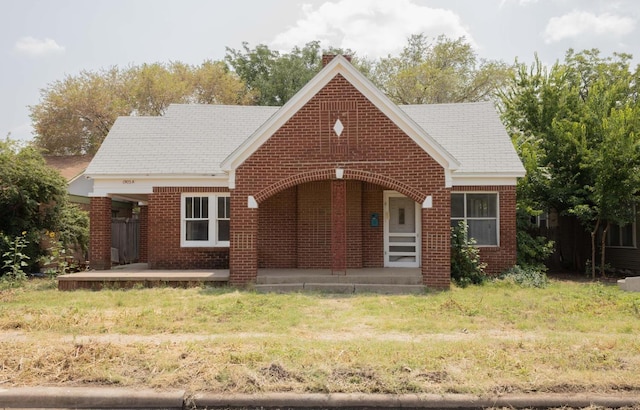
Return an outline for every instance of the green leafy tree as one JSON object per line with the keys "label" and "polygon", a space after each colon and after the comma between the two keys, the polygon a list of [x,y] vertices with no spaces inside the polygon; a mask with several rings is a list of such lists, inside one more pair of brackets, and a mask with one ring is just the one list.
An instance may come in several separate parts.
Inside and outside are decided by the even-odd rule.
{"label": "green leafy tree", "polygon": [[[39,150],[32,146],[21,147],[17,142],[7,139],[0,142],[0,234],[4,239],[0,244],[0,253],[13,252],[12,257],[17,256],[10,248],[12,242],[14,247],[18,237],[23,244],[18,251],[28,257],[22,261],[28,261],[28,270],[32,271],[38,269],[38,264],[45,251],[40,245],[43,234],[48,231],[59,232],[61,239],[66,247],[80,246],[85,249],[88,242],[88,218],[87,214],[68,202],[65,179],[56,171],[47,166]],[[7,273],[4,267],[1,273]]]}
{"label": "green leafy tree", "polygon": [[371,78],[386,95],[398,104],[456,103],[489,100],[495,97],[497,91],[507,79],[510,68],[503,62],[479,59],[469,43],[463,38],[453,40],[441,35],[433,41],[423,34],[410,36],[408,43],[398,57],[389,56],[375,63],[371,73]]}
{"label": "green leafy tree", "polygon": [[247,85],[252,93],[256,94],[256,105],[278,106],[283,105],[322,69],[321,64],[320,42],[314,41],[307,44],[301,48],[296,46],[288,53],[281,53],[272,49],[262,43],[251,50],[248,43],[243,42],[243,50],[227,48],[225,59],[233,69]]}
{"label": "green leafy tree", "polygon": [[[546,70],[537,59],[530,68],[519,63],[502,95],[503,117],[528,172],[527,176],[518,187],[519,203],[537,209],[555,209],[562,214],[575,216],[592,237],[592,262],[596,255],[596,238],[601,235],[601,251],[600,259],[602,271],[605,263],[604,242],[608,227],[612,222],[621,225],[634,221],[633,206],[637,200],[639,185],[638,175],[640,164],[637,145],[638,141],[637,73],[632,73],[629,68],[630,55],[615,53],[612,57],[602,58],[597,50],[587,50],[580,53],[568,50],[564,63],[558,63]],[[592,275],[595,275],[595,263],[592,263]]]}

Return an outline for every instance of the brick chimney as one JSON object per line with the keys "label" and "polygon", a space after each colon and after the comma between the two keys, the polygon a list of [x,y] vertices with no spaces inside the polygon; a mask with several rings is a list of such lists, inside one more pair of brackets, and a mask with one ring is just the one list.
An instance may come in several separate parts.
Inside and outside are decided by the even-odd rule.
{"label": "brick chimney", "polygon": [[[322,67],[324,67],[332,61],[336,56],[335,54],[323,54],[322,57]],[[347,61],[351,62],[352,56],[350,55],[343,55],[343,56]]]}

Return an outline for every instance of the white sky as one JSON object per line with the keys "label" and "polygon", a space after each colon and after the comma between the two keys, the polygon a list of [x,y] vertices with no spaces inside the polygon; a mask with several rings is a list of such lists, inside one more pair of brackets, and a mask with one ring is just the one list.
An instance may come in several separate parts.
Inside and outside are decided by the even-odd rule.
{"label": "white sky", "polygon": [[536,52],[546,64],[561,60],[568,48],[579,50],[597,48],[606,56],[618,51],[633,54],[635,63],[640,55],[640,0],[271,0],[235,0],[227,1],[201,0],[0,0],[0,139],[10,133],[15,138],[27,140],[32,138],[28,106],[38,103],[41,90],[50,83],[81,71],[143,63],[178,61],[197,65],[207,59],[222,60],[227,46],[239,50],[245,40],[253,47],[260,43],[285,51],[313,40],[320,40],[323,46],[350,48],[359,55],[373,58],[397,53],[404,46],[409,35],[420,33],[433,37],[444,34],[452,38],[464,36],[475,46],[480,57],[512,63],[516,59],[530,62]]}

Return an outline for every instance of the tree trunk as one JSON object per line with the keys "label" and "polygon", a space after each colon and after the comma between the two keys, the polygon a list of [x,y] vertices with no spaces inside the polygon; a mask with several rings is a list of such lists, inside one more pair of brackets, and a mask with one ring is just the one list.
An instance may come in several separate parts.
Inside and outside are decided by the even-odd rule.
{"label": "tree trunk", "polygon": [[592,279],[595,279],[595,269],[596,263],[595,259],[596,255],[596,237],[600,222],[600,221],[599,217],[596,221],[595,227],[591,233],[591,273]]}
{"label": "tree trunk", "polygon": [[605,229],[603,231],[601,241],[601,276],[604,277],[606,276],[605,269],[605,261],[606,237],[608,230],[610,226],[610,222],[607,222]]}

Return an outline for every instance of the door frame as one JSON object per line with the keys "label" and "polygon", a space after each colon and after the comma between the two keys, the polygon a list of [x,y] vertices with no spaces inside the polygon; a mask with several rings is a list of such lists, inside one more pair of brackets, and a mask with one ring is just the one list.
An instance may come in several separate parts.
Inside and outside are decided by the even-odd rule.
{"label": "door frame", "polygon": [[405,262],[389,261],[389,247],[391,243],[389,239],[390,235],[389,228],[390,215],[389,202],[389,198],[410,198],[396,191],[385,190],[383,193],[383,222],[384,228],[383,237],[384,235],[383,245],[384,267],[399,267],[416,268],[421,266],[421,251],[422,247],[421,234],[421,214],[422,208],[417,202],[413,201],[415,208],[415,234],[416,256],[416,260],[412,262]]}

